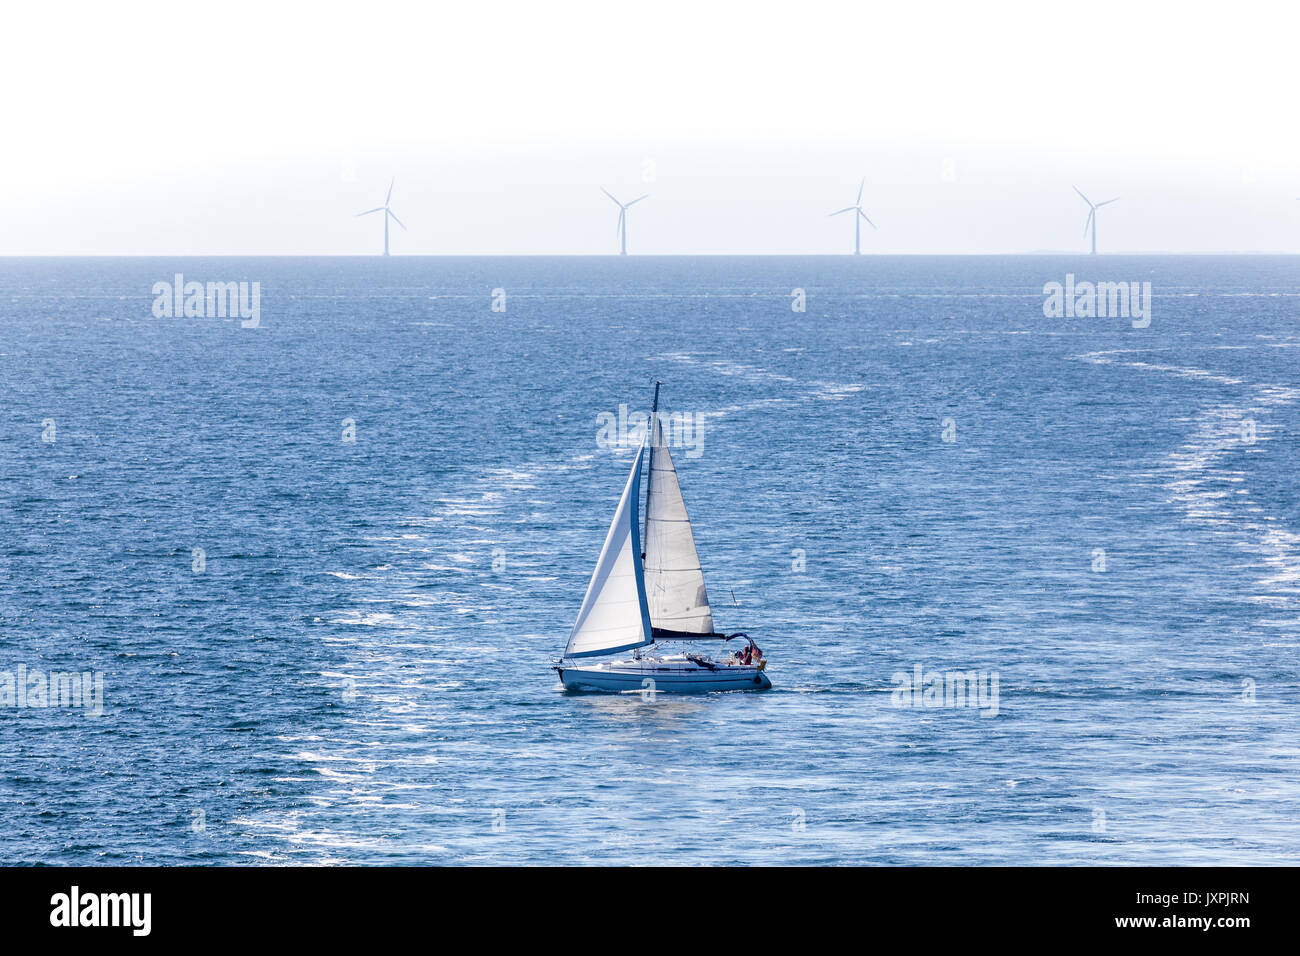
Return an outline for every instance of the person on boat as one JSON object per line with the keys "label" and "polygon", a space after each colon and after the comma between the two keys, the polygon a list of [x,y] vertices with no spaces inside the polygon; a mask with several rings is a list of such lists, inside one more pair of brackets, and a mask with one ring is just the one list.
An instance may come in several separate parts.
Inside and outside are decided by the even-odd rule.
{"label": "person on boat", "polygon": [[744,665],[749,665],[751,662],[752,644],[748,644],[742,652],[740,652],[740,663]]}

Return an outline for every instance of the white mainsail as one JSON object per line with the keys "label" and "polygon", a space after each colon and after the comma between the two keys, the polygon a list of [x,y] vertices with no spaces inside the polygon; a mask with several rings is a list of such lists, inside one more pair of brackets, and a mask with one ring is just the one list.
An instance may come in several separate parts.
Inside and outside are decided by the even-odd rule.
{"label": "white mainsail", "polygon": [[675,466],[664,438],[661,420],[656,410],[652,415],[644,549],[644,582],[652,629],[678,634],[709,635],[714,633],[714,626],[700,563]]}
{"label": "white mainsail", "polygon": [[651,643],[651,626],[643,577],[639,537],[638,501],[641,469],[646,447],[644,442],[637,454],[565,651],[565,657],[578,657],[627,650]]}

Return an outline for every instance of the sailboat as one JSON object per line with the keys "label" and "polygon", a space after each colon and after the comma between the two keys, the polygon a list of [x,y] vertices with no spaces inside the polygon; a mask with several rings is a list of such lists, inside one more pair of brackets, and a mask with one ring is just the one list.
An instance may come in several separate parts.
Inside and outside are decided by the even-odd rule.
{"label": "sailboat", "polygon": [[[717,633],[677,472],[658,415],[659,385],[657,381],[646,436],[639,448],[562,658],[553,665],[566,690],[606,692],[647,691],[679,693],[768,689],[772,686],[761,651],[745,633]],[[727,641],[744,637],[745,648],[721,661],[693,652],[660,653],[656,646],[683,641]],[[639,511],[642,465],[647,464],[644,524]],[[632,656],[608,660],[589,660],[630,651]]]}

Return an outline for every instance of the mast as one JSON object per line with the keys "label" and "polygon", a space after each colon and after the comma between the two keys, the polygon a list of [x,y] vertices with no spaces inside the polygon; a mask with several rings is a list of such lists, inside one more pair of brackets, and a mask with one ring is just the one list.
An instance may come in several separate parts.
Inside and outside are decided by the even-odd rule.
{"label": "mast", "polygon": [[648,538],[651,492],[651,487],[654,463],[654,450],[655,436],[654,431],[657,425],[657,411],[660,383],[657,379],[655,383],[654,395],[649,423],[648,443],[650,447],[649,464],[646,482],[646,500],[645,512],[642,519],[643,526],[642,545],[642,562],[646,557],[646,546]]}

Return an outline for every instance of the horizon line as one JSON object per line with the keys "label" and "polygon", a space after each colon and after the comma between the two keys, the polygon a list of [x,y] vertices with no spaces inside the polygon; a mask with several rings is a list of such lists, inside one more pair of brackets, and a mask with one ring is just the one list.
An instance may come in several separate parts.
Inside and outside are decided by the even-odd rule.
{"label": "horizon line", "polygon": [[1218,256],[1248,257],[1257,256],[1300,256],[1300,251],[1274,250],[1231,250],[1180,252],[1166,250],[1120,251],[1101,253],[1066,250],[1035,250],[1019,252],[967,253],[940,252],[932,253],[873,253],[857,255],[850,253],[640,253],[623,256],[617,253],[416,253],[385,255],[370,253],[116,253],[47,254],[33,253],[0,254],[0,259],[183,259],[220,258],[297,259],[377,259],[536,258],[572,258],[621,260],[634,259],[706,258],[813,258],[863,260],[890,258],[969,258],[1078,256],[1090,259],[1145,256],[1185,257]]}

